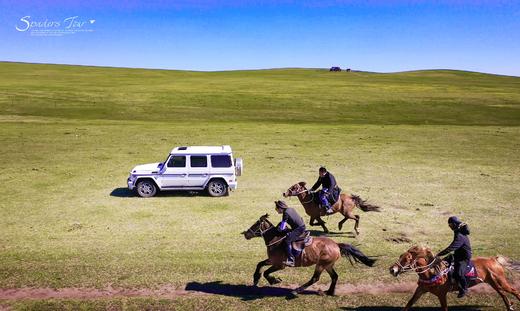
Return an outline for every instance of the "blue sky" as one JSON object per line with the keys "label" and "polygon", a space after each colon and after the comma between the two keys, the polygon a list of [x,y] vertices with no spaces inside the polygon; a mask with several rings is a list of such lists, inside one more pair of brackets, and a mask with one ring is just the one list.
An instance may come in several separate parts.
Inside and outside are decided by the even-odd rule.
{"label": "blue sky", "polygon": [[[129,67],[199,70],[222,70],[291,67],[329,67],[335,65],[360,70],[383,72],[447,68],[520,76],[520,1],[330,1],[219,1],[213,0],[191,1],[88,1],[0,1],[0,60],[11,61]],[[76,16],[77,28],[68,28],[67,18]],[[62,33],[57,36],[48,35],[51,29]]]}

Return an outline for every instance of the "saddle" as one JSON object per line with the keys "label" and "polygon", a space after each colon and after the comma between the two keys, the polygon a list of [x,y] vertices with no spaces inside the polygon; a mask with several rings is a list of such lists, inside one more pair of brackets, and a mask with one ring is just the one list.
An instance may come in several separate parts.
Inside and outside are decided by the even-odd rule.
{"label": "saddle", "polygon": [[[444,276],[447,275],[447,281],[451,284],[456,288],[457,281],[454,276],[454,264],[452,254],[442,259],[447,267],[447,272],[435,275],[428,280],[419,280],[418,283],[422,285],[431,286],[440,285],[445,282]],[[478,277],[476,267],[475,269],[474,263],[470,260],[466,268],[465,273],[465,277],[467,281],[469,286],[473,286],[484,281]]]}
{"label": "saddle", "polygon": [[292,245],[292,250],[293,254],[295,257],[299,256],[305,247],[311,244],[312,244],[313,239],[310,235],[310,233],[307,229],[302,235],[300,235],[297,241],[293,241],[291,247]]}
{"label": "saddle", "polygon": [[[465,274],[464,275],[469,285],[479,283],[483,281],[479,276],[478,277],[477,271],[472,260],[470,260],[465,270]],[[454,275],[454,263],[450,260],[451,258],[446,262],[449,264],[448,276],[452,284],[455,284],[456,282]]]}

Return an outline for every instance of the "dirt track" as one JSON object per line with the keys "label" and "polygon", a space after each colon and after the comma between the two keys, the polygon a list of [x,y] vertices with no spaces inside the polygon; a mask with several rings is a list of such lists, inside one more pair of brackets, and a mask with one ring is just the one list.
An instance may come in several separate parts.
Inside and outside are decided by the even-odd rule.
{"label": "dirt track", "polygon": [[[94,299],[101,298],[134,297],[160,298],[165,299],[183,296],[214,295],[237,296],[285,296],[289,294],[291,290],[299,285],[281,286],[274,287],[270,286],[256,287],[244,285],[235,285],[218,282],[206,283],[200,283],[194,282],[188,284],[183,288],[178,288],[168,285],[162,286],[155,289],[130,289],[107,287],[105,289],[85,288],[63,288],[59,289],[45,288],[24,288],[0,289],[0,299],[10,300],[27,299],[49,299],[53,298],[60,299]],[[416,286],[416,282],[405,282],[407,283],[360,285],[352,285],[346,284],[337,286],[336,295],[365,294],[403,293],[412,292]],[[322,284],[313,286],[301,294],[318,294],[328,288],[328,284]],[[471,288],[471,293],[494,293],[494,290],[489,286],[481,284]],[[516,281],[515,287],[520,289],[520,282]]]}

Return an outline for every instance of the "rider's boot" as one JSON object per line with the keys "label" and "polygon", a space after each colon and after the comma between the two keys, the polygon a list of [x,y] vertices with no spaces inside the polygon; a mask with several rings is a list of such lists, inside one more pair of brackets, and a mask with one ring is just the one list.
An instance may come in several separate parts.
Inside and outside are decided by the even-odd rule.
{"label": "rider's boot", "polygon": [[285,262],[284,260],[284,265],[291,267],[294,267],[295,265],[295,259],[293,255],[292,254],[292,250],[291,243],[286,243],[287,260]]}
{"label": "rider's boot", "polygon": [[468,290],[467,289],[467,281],[465,276],[464,275],[460,277],[460,280],[458,280],[459,290],[459,294],[458,292],[457,298],[462,298],[466,295]]}

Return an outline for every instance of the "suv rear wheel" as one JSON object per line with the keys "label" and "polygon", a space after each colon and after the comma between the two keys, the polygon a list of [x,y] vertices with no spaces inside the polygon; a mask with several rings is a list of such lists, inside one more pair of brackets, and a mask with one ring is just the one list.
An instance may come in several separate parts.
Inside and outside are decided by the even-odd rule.
{"label": "suv rear wheel", "polygon": [[149,180],[143,180],[138,182],[136,189],[139,196],[147,198],[148,197],[153,197],[157,192],[157,187],[153,181]]}
{"label": "suv rear wheel", "polygon": [[208,183],[207,190],[210,196],[217,197],[223,196],[227,194],[228,190],[227,184],[221,179],[215,179],[213,180],[212,180]]}

